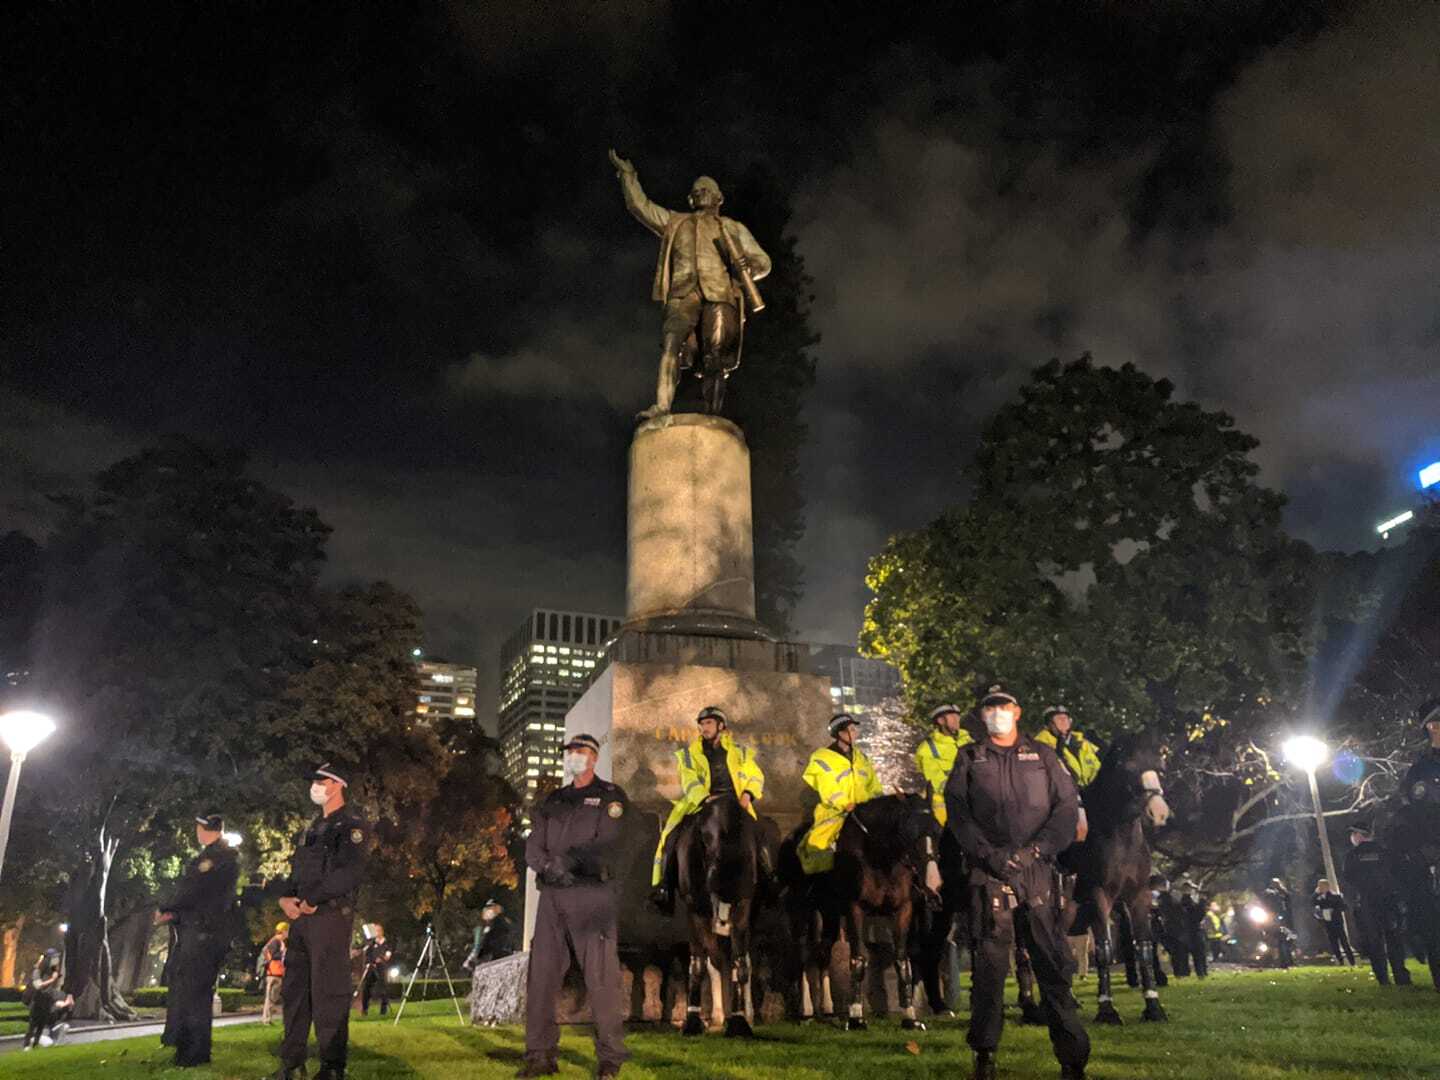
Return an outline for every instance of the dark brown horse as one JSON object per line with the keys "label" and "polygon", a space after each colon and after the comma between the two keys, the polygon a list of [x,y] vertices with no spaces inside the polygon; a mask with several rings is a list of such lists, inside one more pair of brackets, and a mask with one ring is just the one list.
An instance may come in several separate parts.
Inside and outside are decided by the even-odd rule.
{"label": "dark brown horse", "polygon": [[[863,1014],[863,989],[866,966],[864,924],[867,916],[893,917],[895,932],[895,964],[903,1028],[923,1029],[915,1014],[909,941],[919,902],[939,906],[942,881],[938,867],[940,830],[923,795],[891,795],[870,800],[851,810],[837,840],[834,869],[807,877],[800,868],[796,847],[805,830],[804,826],[787,839],[780,852],[779,872],[799,958],[803,1020],[814,1017],[813,1001],[819,996],[824,1010],[829,1013],[828,972],[832,951],[842,927],[850,949],[851,1001],[847,1026],[853,1030],[867,1027]],[[812,992],[811,969],[817,973]]]}
{"label": "dark brown horse", "polygon": [[1134,938],[1145,1001],[1143,1020],[1160,1021],[1167,1019],[1155,988],[1155,943],[1150,932],[1151,856],[1144,830],[1146,820],[1156,827],[1164,826],[1170,815],[1161,786],[1163,755],[1158,739],[1147,733],[1119,738],[1107,752],[1096,780],[1083,793],[1089,828],[1088,837],[1061,854],[1061,866],[1077,876],[1070,934],[1094,933],[1099,1003],[1096,1023],[1122,1023],[1111,996],[1112,928],[1120,921],[1111,919],[1122,908]]}
{"label": "dark brown horse", "polygon": [[685,822],[675,840],[679,882],[678,895],[686,907],[689,938],[689,968],[687,1013],[683,1034],[701,1035],[707,1029],[700,1010],[708,966],[729,978],[725,982],[725,1035],[749,1037],[754,1033],[746,1014],[751,973],[751,925],[760,885],[760,827],[732,795],[711,797],[698,812]]}

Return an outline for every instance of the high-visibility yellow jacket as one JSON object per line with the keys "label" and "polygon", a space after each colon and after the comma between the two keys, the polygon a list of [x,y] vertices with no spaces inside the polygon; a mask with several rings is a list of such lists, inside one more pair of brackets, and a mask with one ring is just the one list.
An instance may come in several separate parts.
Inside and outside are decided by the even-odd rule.
{"label": "high-visibility yellow jacket", "polygon": [[933,815],[942,826],[947,822],[947,816],[944,793],[947,780],[954,765],[959,748],[974,741],[971,736],[963,727],[955,736],[936,728],[920,743],[914,754],[915,763],[926,781],[929,788]]}
{"label": "high-visibility yellow jacket", "polygon": [[[687,746],[676,752],[681,790],[680,798],[675,806],[685,806],[685,816],[701,808],[711,791],[711,776],[709,760],[704,751],[703,740],[697,737]],[[719,736],[720,744],[726,751],[726,761],[737,799],[748,791],[755,801],[763,797],[764,775],[751,748],[736,743],[728,731],[722,731]],[[757,816],[752,802],[749,811],[752,817]]]}
{"label": "high-visibility yellow jacket", "polygon": [[816,809],[817,821],[821,816],[821,808],[844,815],[857,805],[883,793],[883,788],[873,765],[863,751],[854,746],[850,758],[827,746],[814,751],[801,778],[818,794],[821,806]]}
{"label": "high-visibility yellow jacket", "polygon": [[1072,730],[1068,744],[1062,749],[1054,731],[1047,725],[1043,730],[1033,736],[1034,740],[1053,748],[1082,790],[1093,782],[1098,775],[1101,767],[1099,752],[1095,745],[1087,740],[1081,732]]}

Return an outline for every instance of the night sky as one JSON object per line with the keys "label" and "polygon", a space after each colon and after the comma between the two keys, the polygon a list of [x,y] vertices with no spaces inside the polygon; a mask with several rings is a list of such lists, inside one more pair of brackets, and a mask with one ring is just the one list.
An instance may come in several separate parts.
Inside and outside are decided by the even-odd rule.
{"label": "night sky", "polygon": [[965,3],[948,23],[927,3],[834,5],[820,22],[801,4],[599,3],[99,4],[54,0],[9,15],[0,53],[0,526],[43,535],[53,517],[47,498],[166,431],[246,446],[258,474],[332,523],[332,577],[390,579],[422,602],[432,651],[477,664],[492,688],[499,643],[532,605],[620,612],[623,602],[625,452],[633,413],[652,399],[659,311],[648,299],[656,241],[625,213],[605,152],[612,143],[635,162],[651,197],[676,208],[700,171],[726,182],[760,167],[791,192],[793,232],[815,282],[818,382],[808,404],[806,594],[795,621],[803,639],[853,641],[864,601],[863,565],[894,530],[920,525],[966,494],[959,474],[981,422],[1044,360],[1091,351],[1101,363],[1135,362],[1260,437],[1265,480],[1291,497],[1288,526],[1314,545],[1352,549],[1371,543],[1373,522],[1409,504],[1415,469],[1440,453],[1440,4],[1207,1]]}

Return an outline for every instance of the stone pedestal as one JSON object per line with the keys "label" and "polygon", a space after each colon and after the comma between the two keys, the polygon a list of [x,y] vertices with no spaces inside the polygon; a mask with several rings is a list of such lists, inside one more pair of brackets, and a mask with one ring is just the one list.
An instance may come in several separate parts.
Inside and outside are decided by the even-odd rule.
{"label": "stone pedestal", "polygon": [[672,414],[647,421],[638,428],[631,445],[627,527],[628,537],[627,626],[637,629],[750,637],[768,636],[756,621],[749,451],[739,427],[720,417],[695,414]]}

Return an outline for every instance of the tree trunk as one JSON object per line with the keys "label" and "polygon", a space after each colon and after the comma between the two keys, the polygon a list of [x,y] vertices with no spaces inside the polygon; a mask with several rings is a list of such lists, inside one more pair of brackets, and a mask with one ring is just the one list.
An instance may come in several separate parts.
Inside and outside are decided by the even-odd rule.
{"label": "tree trunk", "polygon": [[28,917],[20,914],[12,926],[5,928],[3,935],[3,953],[0,953],[0,986],[13,987],[17,985],[16,972],[16,963],[19,951],[19,940]]}
{"label": "tree trunk", "polygon": [[148,948],[153,929],[151,913],[148,909],[132,913],[117,921],[110,935],[114,957],[114,984],[120,993],[127,993],[139,984],[148,954]]}
{"label": "tree trunk", "polygon": [[114,984],[108,934],[106,903],[108,882],[119,843],[102,826],[85,865],[74,875],[67,899],[68,917],[66,991],[74,995],[76,1018],[111,1021],[133,1020],[139,1017],[125,1001]]}

